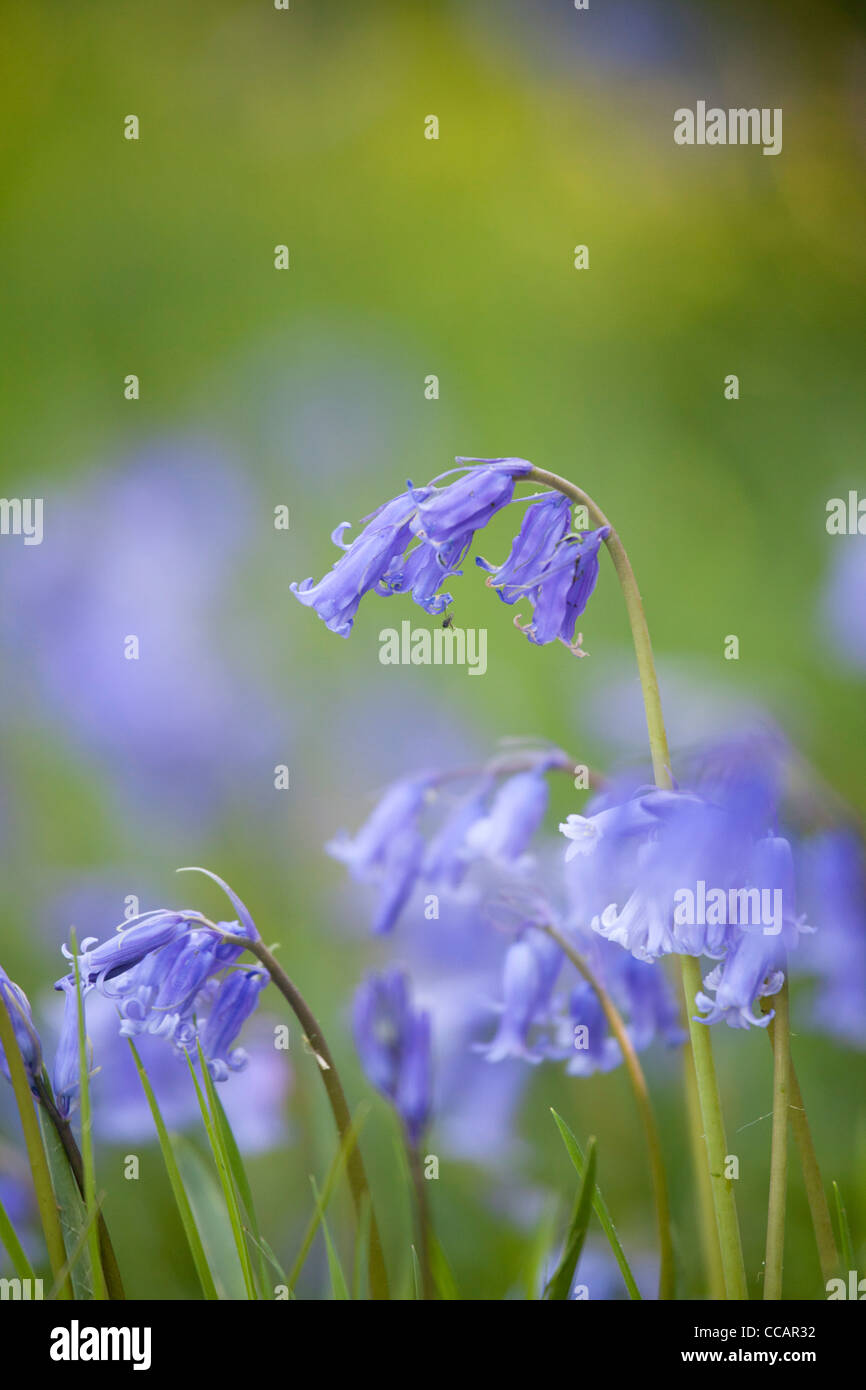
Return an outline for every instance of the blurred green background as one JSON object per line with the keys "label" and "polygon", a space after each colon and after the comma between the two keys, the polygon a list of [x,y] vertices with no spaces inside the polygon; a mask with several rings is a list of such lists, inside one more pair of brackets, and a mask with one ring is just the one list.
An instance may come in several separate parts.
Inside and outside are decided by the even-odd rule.
{"label": "blurred green background", "polygon": [[[509,734],[550,738],[601,767],[641,746],[639,707],[630,730],[610,689],[632,679],[624,610],[608,567],[583,623],[587,661],[525,643],[471,568],[453,587],[459,624],[488,628],[488,674],[379,666],[378,630],[421,612],[369,601],[343,643],[292,599],[288,583],[326,570],[333,526],[448,468],[455,455],[519,455],[576,479],[619,526],[642,586],[676,748],[712,728],[714,708],[767,707],[830,786],[864,811],[863,676],[828,639],[820,598],[840,542],[825,532],[825,501],[862,484],[864,244],[863,22],[853,5],[701,4],[436,3],[235,3],[62,6],[35,2],[4,6],[2,199],[3,495],[45,498],[45,542],[37,550],[3,537],[0,959],[42,1012],[68,930],[103,936],[123,915],[125,896],[222,912],[216,889],[173,878],[178,864],[207,864],[235,886],[322,1018],[357,1098],[366,1093],[347,1030],[348,999],[363,970],[400,952],[365,936],[365,911],[321,846],[338,827],[355,828],[388,778],[430,762],[488,755]],[[525,1147],[506,1165],[447,1162],[433,1196],[437,1228],[465,1298],[513,1295],[543,1211],[570,1199],[569,1167],[546,1107],[599,1138],[599,1178],[628,1250],[653,1249],[649,1188],[623,1074],[576,1082],[549,1067],[531,1076],[518,1118]],[[825,1176],[840,1181],[856,1232],[866,1230],[865,1059],[808,1029],[805,984],[794,1001],[795,1055]],[[740,1197],[749,1277],[759,1291],[770,1137],[770,1054],[765,1037],[715,1028],[731,1150],[741,1157]],[[105,1148],[100,1176],[127,1280],[143,1298],[196,1295],[156,1157],[150,1182],[124,1183],[120,1148]],[[310,1057],[293,1052],[289,1145],[250,1159],[270,1243],[290,1259],[311,1206],[307,1174],[324,1172],[332,1142]],[[696,102],[784,108],[784,149],[676,147],[672,111]],[[688,1152],[674,1061],[648,1056],[671,1170],[684,1293],[698,1280]],[[394,1203],[394,1129],[378,1101],[363,1136],[395,1268],[409,1269],[406,1203]],[[786,1295],[822,1297],[801,1182],[791,1185]],[[141,631],[146,690],[131,697],[122,638]],[[500,519],[478,548],[499,559],[512,532]],[[326,1288],[321,1260],[309,1267],[308,1297]],[[348,1212],[338,1204],[333,1224],[348,1249]],[[290,766],[290,790],[274,790],[273,766]],[[274,270],[274,246],[289,245],[291,269]],[[276,505],[290,506],[290,531],[273,529]],[[589,270],[573,269],[575,244],[589,245]],[[124,399],[126,374],[140,376],[141,399]],[[739,661],[723,660],[726,635],[740,637]],[[129,113],[140,117],[140,140],[122,138]],[[727,374],[739,376],[740,400],[723,398]],[[427,115],[439,117],[439,140],[423,138]],[[3,1110],[5,1157],[18,1142]],[[439,399],[424,398],[427,375],[439,376]]]}

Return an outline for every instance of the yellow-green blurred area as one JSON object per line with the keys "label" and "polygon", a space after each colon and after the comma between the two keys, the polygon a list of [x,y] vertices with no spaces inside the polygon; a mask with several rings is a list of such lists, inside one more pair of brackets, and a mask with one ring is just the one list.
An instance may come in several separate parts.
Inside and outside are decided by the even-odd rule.
{"label": "yellow-green blurred area", "polygon": [[[64,6],[32,0],[4,6],[1,92],[3,496],[44,498],[43,545],[1,536],[0,960],[45,1019],[68,930],[104,937],[123,917],[125,899],[224,914],[216,889],[173,871],[202,863],[230,881],[322,1019],[356,1102],[371,1094],[353,1055],[350,997],[364,970],[401,957],[402,941],[367,936],[368,904],[322,847],[338,828],[356,829],[389,779],[424,766],[489,756],[509,736],[549,738],[592,767],[610,767],[640,752],[643,732],[623,605],[608,561],[581,625],[588,659],[526,643],[471,561],[453,586],[455,622],[488,630],[488,673],[380,665],[381,628],[437,624],[400,597],[367,599],[346,642],[291,597],[289,582],[323,574],[336,557],[329,532],[467,456],[517,455],[568,476],[594,496],[624,537],[643,593],[676,749],[713,731],[714,710],[766,710],[802,753],[815,780],[864,813],[863,672],[827,618],[826,592],[839,549],[858,542],[826,533],[827,499],[863,493],[865,29],[855,4],[524,3],[294,0],[285,12],[262,0]],[[653,1259],[650,1186],[631,1095],[622,1071],[579,1081],[548,1065],[532,1072],[516,1116],[519,1144],[498,1163],[443,1158],[432,1200],[435,1224],[463,1298],[514,1297],[549,1214],[558,1233],[573,1197],[573,1174],[548,1111],[553,1104],[582,1139],[598,1136],[598,1178],[627,1252]],[[866,1219],[865,1059],[808,1024],[809,984],[794,992],[794,1053],[825,1180],[838,1179],[863,1260]],[[130,1292],[146,1298],[195,1297],[196,1285],[155,1147],[142,1141],[143,1179],[123,1181],[124,1143],[101,1145],[99,1179]],[[334,1146],[313,1063],[298,1042],[289,1059],[287,1142],[249,1158],[263,1228],[283,1263],[292,1262]],[[764,1034],[713,1028],[752,1292],[759,1295],[769,1166],[772,1057]],[[682,1294],[700,1291],[699,1246],[678,1061],[655,1049],[646,1056],[671,1175]],[[376,1099],[362,1135],[393,1270],[409,1277],[409,1211],[392,1118]],[[676,146],[672,113],[700,102],[784,110],[783,148]],[[823,1297],[802,1183],[792,1170],[785,1296]],[[480,537],[478,553],[502,560],[515,530],[510,512]],[[330,1220],[340,1249],[351,1256],[350,1208],[341,1193]],[[326,1297],[324,1253],[316,1247],[304,1293]],[[13,1167],[21,1137],[4,1108],[1,1159]],[[128,634],[142,637],[138,666],[123,657]],[[549,821],[577,808],[564,787]],[[290,769],[289,790],[274,788],[276,765]],[[289,507],[289,530],[274,529],[276,506]],[[139,377],[140,399],[124,397],[128,374]],[[140,138],[124,139],[124,119],[135,114]],[[575,270],[575,246],[588,247],[589,268]],[[226,1086],[252,1085],[253,1065]]]}

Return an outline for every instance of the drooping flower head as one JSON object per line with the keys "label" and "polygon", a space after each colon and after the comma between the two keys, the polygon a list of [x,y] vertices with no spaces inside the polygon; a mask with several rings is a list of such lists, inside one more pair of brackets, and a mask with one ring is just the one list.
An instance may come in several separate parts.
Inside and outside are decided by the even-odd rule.
{"label": "drooping flower head", "polygon": [[372,590],[383,596],[406,591],[430,614],[441,613],[451,600],[449,595],[438,592],[448,576],[457,572],[475,534],[513,497],[515,479],[531,470],[531,463],[518,459],[483,460],[457,470],[464,475],[446,487],[436,487],[437,480],[421,488],[412,485],[367,517],[363,531],[349,544],[344,543],[342,536],[351,523],[342,522],[331,537],[345,552],[319,584],[310,578],[290,588],[302,604],[313,608],[332,631],[347,638],[362,598]]}
{"label": "drooping flower head", "polygon": [[[244,946],[225,937],[256,941],[258,934],[248,909],[227,884],[209,870],[200,870],[221,886],[238,912],[238,921],[213,923],[199,912],[158,910],[137,916],[100,944],[97,938],[85,939],[76,960],[84,1001],[93,988],[113,1003],[120,1017],[120,1036],[132,1037],[147,1034],[164,1038],[177,1052],[195,1058],[199,1041],[213,1079],[221,1081],[245,1064],[245,1054],[232,1046],[243,1024],[256,1005],[269,976],[261,967],[237,965]],[[55,1089],[62,1112],[67,1114],[79,1088],[77,995],[74,970],[55,984],[65,995],[64,1019],[55,1070]],[[64,947],[68,960],[73,955]]]}

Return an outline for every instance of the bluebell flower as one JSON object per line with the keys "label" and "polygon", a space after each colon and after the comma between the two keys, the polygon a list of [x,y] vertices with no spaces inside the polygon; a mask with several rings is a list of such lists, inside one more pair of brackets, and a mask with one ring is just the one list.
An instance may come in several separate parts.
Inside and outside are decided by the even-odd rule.
{"label": "bluebell flower", "polygon": [[497,791],[487,815],[477,820],[470,826],[466,838],[466,846],[470,853],[503,864],[520,864],[530,841],[542,822],[548,805],[549,791],[543,762],[537,769],[516,774],[506,779]]}
{"label": "bluebell flower", "polygon": [[405,1124],[410,1143],[417,1143],[429,1119],[432,1103],[431,1039],[429,1014],[415,1008],[412,1002],[408,975],[402,970],[391,970],[378,975],[370,975],[359,987],[354,998],[353,1021],[356,1046],[365,1071],[372,1084],[390,1100]]}
{"label": "bluebell flower", "polygon": [[571,505],[568,498],[559,492],[553,491],[527,507],[520,530],[514,540],[508,558],[499,566],[495,566],[480,557],[476,557],[476,564],[488,572],[487,584],[494,589],[504,603],[513,604],[538,586],[552,561],[559,545],[569,530],[571,515]]}
{"label": "bluebell flower", "polygon": [[[216,821],[241,798],[246,816],[255,804],[256,768],[274,764],[273,747],[284,748],[290,763],[293,743],[286,705],[258,677],[255,663],[236,657],[257,618],[235,600],[239,575],[249,572],[251,546],[260,536],[255,482],[243,465],[225,458],[214,438],[150,441],[132,457],[112,457],[108,465],[51,492],[50,543],[32,547],[0,546],[0,640],[7,653],[3,714],[8,738],[16,725],[27,727],[36,706],[39,719],[59,730],[95,769],[127,811],[166,837],[182,823],[184,836]],[[124,635],[137,635],[142,660],[121,659]]]}
{"label": "bluebell flower", "polygon": [[426,802],[432,779],[428,774],[395,783],[385,794],[366,823],[353,838],[342,832],[326,845],[327,852],[347,865],[355,881],[378,884],[380,891],[373,929],[380,935],[392,929],[410,896],[421,870],[425,846],[417,825],[418,817]]}
{"label": "bluebell flower", "polygon": [[[79,972],[83,984],[103,984],[131,970],[153,952],[167,946],[188,930],[191,921],[200,920],[197,914],[154,910],[137,916],[122,924],[113,935],[100,944],[95,936],[82,940],[79,956]],[[72,955],[65,945],[62,953],[71,961]]]}
{"label": "bluebell flower", "polygon": [[568,537],[560,543],[546,567],[538,574],[536,584],[526,593],[534,611],[531,621],[521,625],[520,614],[516,615],[514,622],[533,644],[543,646],[558,639],[576,655],[583,655],[576,629],[577,619],[582,615],[596,585],[599,569],[598,553],[601,543],[609,536],[610,527],[603,527],[575,537]]}
{"label": "bluebell flower", "polygon": [[826,832],[805,844],[802,854],[804,891],[809,916],[817,931],[803,943],[800,968],[818,979],[812,1010],[815,1023],[833,1037],[860,1048],[866,1047],[866,855],[861,837],[853,827],[845,826]]}
{"label": "bluebell flower", "polygon": [[[599,1072],[603,1073],[612,1070],[622,1062],[622,1055],[619,1043],[610,1033],[606,1017],[596,991],[588,982],[581,980],[570,990],[564,1031],[567,1037],[567,1050],[561,1055],[568,1058],[565,1070],[569,1075],[586,1076]],[[586,1046],[577,1046],[577,1036],[586,1040]]]}
{"label": "bluebell flower", "polygon": [[700,991],[694,1000],[700,1013],[699,1021],[709,1024],[722,1021],[735,1028],[766,1027],[775,1014],[771,1009],[757,1018],[753,1008],[759,998],[774,996],[783,985],[787,968],[787,952],[798,944],[799,933],[812,931],[796,913],[793,858],[789,842],[781,837],[767,836],[755,846],[748,883],[756,892],[778,894],[778,922],[741,925],[728,924],[725,956],[704,981],[705,988],[714,992],[715,999]]}
{"label": "bluebell flower", "polygon": [[417,502],[417,510],[411,524],[414,533],[436,547],[457,543],[464,549],[476,531],[484,527],[493,515],[512,500],[516,478],[531,471],[532,465],[524,459],[504,458],[487,460],[457,459],[458,464],[472,464],[457,481],[444,488],[431,487],[413,491]]}
{"label": "bluebell flower", "polygon": [[310,579],[289,586],[301,603],[314,609],[332,631],[347,638],[362,598],[371,591],[383,596],[407,591],[429,614],[440,614],[452,599],[439,591],[448,576],[457,572],[477,530],[513,498],[515,479],[533,466],[523,459],[482,460],[456,470],[464,476],[445,487],[412,485],[366,518],[366,526],[350,545],[344,543],[343,536],[350,523],[344,521],[331,536],[345,552],[319,584]]}
{"label": "bluebell flower", "polygon": [[444,819],[438,831],[431,839],[424,858],[423,873],[426,879],[452,889],[457,889],[464,877],[472,857],[467,848],[467,841],[471,828],[484,817],[486,804],[494,781],[493,776],[484,778],[479,788],[463,798]]}
{"label": "bluebell flower", "polygon": [[536,1065],[543,1060],[544,1053],[530,1044],[530,1033],[546,1014],[555,977],[561,962],[561,953],[542,948],[541,943],[546,940],[543,933],[531,932],[523,935],[508,947],[503,964],[501,1018],[495,1035],[489,1043],[478,1048],[489,1062],[499,1062],[515,1057]]}
{"label": "bluebell flower", "polygon": [[244,1049],[233,1046],[245,1022],[257,1007],[262,991],[270,981],[269,972],[258,966],[234,967],[221,979],[214,989],[207,1015],[199,1030],[199,1036],[209,1072],[216,1082],[228,1079],[229,1072],[243,1069],[248,1064],[248,1054]]}
{"label": "bluebell flower", "polygon": [[[33,1022],[30,1004],[23,990],[9,978],[5,971],[0,966],[0,997],[9,1014],[13,1029],[32,1088],[42,1072],[43,1062],[40,1038]],[[11,1079],[8,1063],[2,1044],[0,1044],[0,1067],[7,1079]]]}
{"label": "bluebell flower", "polygon": [[351,523],[343,522],[332,534],[332,541],[345,552],[324,578],[317,585],[312,578],[291,585],[291,590],[302,604],[314,609],[330,630],[343,637],[348,637],[362,597],[380,584],[395,559],[402,555],[413,536],[408,524],[415,513],[419,498],[425,490],[415,493],[408,491],[386,503],[370,516],[362,532],[349,544],[344,544],[342,536]]}
{"label": "bluebell flower", "polygon": [[419,776],[401,780],[390,786],[368,819],[353,838],[342,832],[326,845],[327,852],[345,864],[356,879],[364,881],[386,864],[393,838],[410,826],[415,825],[419,814],[426,803],[429,790],[434,778],[427,773]]}
{"label": "bluebell flower", "polygon": [[[80,1063],[79,1017],[78,1004],[79,996],[74,975],[70,975],[58,982],[55,988],[64,992],[64,1004],[62,1022],[56,1051],[52,1077],[55,1102],[59,1111],[64,1117],[68,1117],[75,1105],[79,1094],[81,1076]],[[90,988],[82,983],[82,1000],[85,1001]]]}

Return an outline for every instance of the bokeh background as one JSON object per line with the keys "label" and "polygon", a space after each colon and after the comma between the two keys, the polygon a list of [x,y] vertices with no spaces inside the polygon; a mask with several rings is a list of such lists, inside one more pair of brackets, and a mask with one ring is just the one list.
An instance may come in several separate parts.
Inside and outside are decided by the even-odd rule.
{"label": "bokeh background", "polygon": [[[344,643],[293,600],[288,585],[331,564],[330,529],[467,455],[519,454],[578,480],[618,524],[643,587],[675,751],[756,718],[773,720],[802,752],[816,785],[865,810],[866,539],[826,534],[826,500],[862,488],[865,26],[855,4],[599,3],[580,13],[564,0],[345,4],[294,0],[288,13],[259,0],[62,7],[36,0],[4,6],[2,149],[3,496],[45,498],[44,544],[1,538],[0,961],[27,991],[49,1038],[62,940],[112,930],[129,901],[223,912],[216,888],[174,875],[178,865],[205,864],[232,882],[323,1020],[357,1100],[370,1093],[355,1060],[347,1011],[364,970],[405,958],[436,997],[442,1102],[427,1145],[443,1162],[432,1198],[437,1229],[464,1298],[523,1297],[533,1251],[552,1239],[572,1194],[570,1169],[547,1107],[599,1141],[599,1178],[625,1244],[652,1290],[653,1239],[649,1184],[624,1075],[571,1080],[551,1066],[524,1073],[454,1062],[452,1006],[469,987],[454,948],[444,969],[416,924],[383,943],[368,936],[368,905],[322,848],[337,828],[356,828],[389,778],[429,764],[487,757],[505,736],[550,738],[595,767],[613,767],[640,751],[643,727],[622,604],[608,566],[583,624],[587,661],[528,645],[471,569],[453,585],[457,621],[488,630],[488,673],[380,666],[378,632],[411,614],[398,599],[368,601]],[[333,1142],[310,1057],[269,1047],[268,999],[250,1067],[226,1086],[271,1243],[286,1261],[296,1250]],[[154,1299],[197,1295],[170,1197],[110,1030],[95,1030],[101,1183],[131,1293]],[[844,1043],[814,1021],[815,981],[803,976],[795,988],[795,1056],[826,1178],[839,1180],[855,1232],[866,1230],[866,1025]],[[749,1278],[759,1291],[770,1138],[770,1053],[764,1036],[714,1028],[731,1149],[741,1157],[740,1201]],[[697,1242],[676,1056],[647,1054],[671,1172],[684,1293],[698,1289]],[[696,103],[784,108],[784,149],[676,147],[672,111]],[[363,1138],[394,1270],[409,1275],[409,1215],[391,1115],[376,1101]],[[801,1182],[792,1176],[785,1294],[822,1297]],[[17,1133],[4,1096],[0,1169],[26,1220]],[[304,1277],[307,1297],[326,1296],[326,1269],[317,1249]],[[597,1243],[591,1297],[619,1292]],[[172,1121],[200,1143],[187,1097],[178,1093]],[[495,524],[481,549],[496,559],[509,541],[508,521]],[[338,1243],[349,1250],[348,1208],[340,1197],[331,1216]],[[122,1157],[144,1154],[143,1180],[124,1182]],[[589,245],[590,269],[573,269],[575,244]],[[140,400],[123,398],[127,373],[140,376]],[[127,114],[140,117],[140,140],[122,138]],[[126,635],[140,637],[140,660],[123,659]],[[290,270],[273,268],[278,243],[290,246]],[[739,661],[722,657],[727,635],[740,637]],[[728,373],[740,377],[740,400],[723,397]],[[290,768],[290,789],[274,789],[275,765]],[[272,525],[279,504],[291,508],[288,532]],[[423,138],[427,115],[439,117],[439,140]],[[866,986],[856,950],[843,967]],[[439,399],[424,397],[427,375],[439,376]]]}

